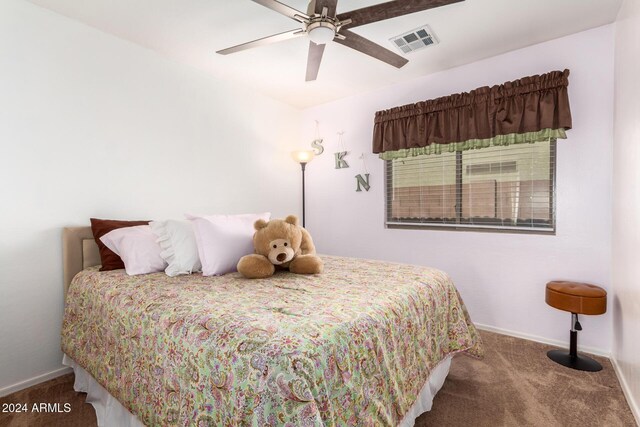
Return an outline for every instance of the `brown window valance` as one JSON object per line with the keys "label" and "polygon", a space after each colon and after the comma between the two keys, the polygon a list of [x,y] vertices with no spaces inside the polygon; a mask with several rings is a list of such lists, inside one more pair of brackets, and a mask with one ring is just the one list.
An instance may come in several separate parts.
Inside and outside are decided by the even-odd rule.
{"label": "brown window valance", "polygon": [[554,136],[564,135],[564,131],[571,128],[572,122],[567,88],[569,69],[524,78],[491,87],[483,87],[470,91],[377,112],[375,116],[373,143],[373,153],[382,153],[401,150],[405,152],[430,146],[434,144],[445,144],[458,143],[470,148],[487,146],[486,141],[496,138],[499,144],[524,142],[539,134]]}

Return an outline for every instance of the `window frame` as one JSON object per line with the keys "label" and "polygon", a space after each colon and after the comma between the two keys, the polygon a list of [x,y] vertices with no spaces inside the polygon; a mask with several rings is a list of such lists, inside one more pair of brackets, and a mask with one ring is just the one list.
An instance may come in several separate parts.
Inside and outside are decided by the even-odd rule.
{"label": "window frame", "polygon": [[462,218],[462,172],[463,166],[462,161],[463,151],[456,151],[456,220],[448,222],[442,218],[442,223],[428,222],[423,223],[417,222],[400,222],[390,220],[390,199],[392,195],[393,188],[388,184],[392,182],[393,175],[392,160],[384,160],[385,189],[384,212],[384,220],[385,228],[392,229],[432,230],[447,231],[465,231],[498,233],[517,234],[556,235],[557,229],[556,203],[557,199],[556,189],[557,169],[557,142],[556,138],[550,138],[550,184],[549,203],[551,228],[493,225],[465,224],[461,222]]}

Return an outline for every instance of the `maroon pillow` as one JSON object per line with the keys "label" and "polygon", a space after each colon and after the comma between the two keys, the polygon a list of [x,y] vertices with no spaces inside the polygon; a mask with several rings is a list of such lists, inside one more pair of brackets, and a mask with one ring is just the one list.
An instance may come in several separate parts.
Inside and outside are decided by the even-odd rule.
{"label": "maroon pillow", "polygon": [[102,265],[99,271],[106,271],[120,269],[124,269],[124,263],[120,257],[104,245],[100,239],[102,236],[113,230],[132,226],[147,225],[150,221],[137,221],[107,220],[90,218],[92,231],[96,242],[98,246]]}

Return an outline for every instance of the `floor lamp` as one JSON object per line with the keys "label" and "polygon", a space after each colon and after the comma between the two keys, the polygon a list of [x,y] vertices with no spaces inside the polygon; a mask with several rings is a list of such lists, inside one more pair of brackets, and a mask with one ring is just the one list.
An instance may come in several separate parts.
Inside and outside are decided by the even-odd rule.
{"label": "floor lamp", "polygon": [[291,153],[293,159],[301,165],[302,177],[302,223],[303,229],[305,226],[305,172],[306,164],[312,160],[315,155],[314,151],[310,150],[298,150]]}

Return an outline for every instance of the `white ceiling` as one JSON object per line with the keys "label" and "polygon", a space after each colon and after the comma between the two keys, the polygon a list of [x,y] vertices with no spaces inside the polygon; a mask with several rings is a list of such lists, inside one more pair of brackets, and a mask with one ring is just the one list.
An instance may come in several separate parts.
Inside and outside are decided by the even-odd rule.
{"label": "white ceiling", "polygon": [[[333,43],[327,45],[317,81],[304,82],[308,41],[303,37],[226,56],[218,55],[215,51],[276,33],[298,28],[298,23],[249,0],[28,0],[36,4],[109,33],[151,49],[177,61],[194,66],[227,80],[234,81],[297,107],[308,107],[446,69],[613,22],[622,0],[471,0],[352,29],[357,33],[393,50],[389,38],[426,24],[430,26],[440,40],[440,44],[406,55],[410,62],[403,69],[398,69],[346,47]],[[338,13],[380,3],[380,0],[338,0]],[[280,0],[302,11],[306,11],[307,0]]]}

